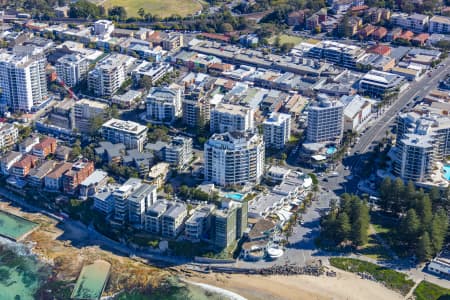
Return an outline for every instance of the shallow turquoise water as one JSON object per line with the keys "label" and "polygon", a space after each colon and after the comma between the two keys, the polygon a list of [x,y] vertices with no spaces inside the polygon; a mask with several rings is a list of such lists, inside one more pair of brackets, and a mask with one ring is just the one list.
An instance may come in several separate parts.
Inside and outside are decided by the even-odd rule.
{"label": "shallow turquoise water", "polygon": [[450,165],[447,165],[443,167],[444,173],[444,178],[448,180],[450,180]]}
{"label": "shallow turquoise water", "polygon": [[224,195],[226,196],[224,197],[234,200],[243,200],[241,199],[245,196],[243,194],[237,193],[228,193]]}
{"label": "shallow turquoise water", "polygon": [[48,266],[38,260],[30,251],[27,247],[21,244],[15,243],[0,237],[0,299],[22,300],[35,299],[34,295],[43,282],[47,279],[50,274],[50,270]]}

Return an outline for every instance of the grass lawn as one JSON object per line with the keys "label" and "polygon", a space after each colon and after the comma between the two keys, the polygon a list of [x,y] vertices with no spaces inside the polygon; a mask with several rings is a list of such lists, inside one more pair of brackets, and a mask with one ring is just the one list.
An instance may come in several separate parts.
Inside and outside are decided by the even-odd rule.
{"label": "grass lawn", "polygon": [[380,260],[384,260],[392,258],[388,255],[388,253],[387,252],[381,244],[377,241],[373,235],[370,235],[369,238],[368,243],[362,248],[358,251],[363,255],[373,259]]}
{"label": "grass lawn", "polygon": [[422,281],[416,288],[414,291],[414,295],[416,300],[449,300],[450,298],[450,289],[447,289],[431,283],[426,281]]}
{"label": "grass lawn", "polygon": [[376,280],[384,285],[389,288],[398,291],[405,296],[414,285],[413,281],[407,278],[405,274],[386,268],[367,262],[356,259],[348,258],[339,258],[335,257],[330,259],[330,263],[331,265],[340,269],[354,273],[363,272],[371,274]]}
{"label": "grass lawn", "polygon": [[[300,37],[290,35],[282,34],[277,36],[280,38],[280,45],[284,44],[285,43],[292,43],[295,45],[296,45],[304,41],[304,39]],[[268,40],[269,44],[274,44],[275,42],[276,36],[273,36]]]}
{"label": "grass lawn", "polygon": [[110,0],[106,0],[103,4],[105,8],[109,8],[113,6],[122,6],[126,9],[128,17],[138,17],[137,11],[142,8],[148,13],[162,17],[167,17],[176,14],[182,16],[193,14],[202,9],[202,5],[198,1],[194,0],[181,0],[183,1],[175,0]]}

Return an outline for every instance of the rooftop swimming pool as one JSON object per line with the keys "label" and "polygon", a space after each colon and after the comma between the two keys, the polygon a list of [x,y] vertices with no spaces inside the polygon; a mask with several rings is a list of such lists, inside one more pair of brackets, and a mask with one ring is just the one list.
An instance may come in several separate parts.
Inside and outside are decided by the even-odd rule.
{"label": "rooftop swimming pool", "polygon": [[443,175],[446,180],[450,180],[450,165],[445,165],[443,168],[444,174],[445,175]]}
{"label": "rooftop swimming pool", "polygon": [[326,153],[327,155],[331,155],[335,153],[337,151],[336,147],[329,147],[328,149],[327,147]]}
{"label": "rooftop swimming pool", "polygon": [[38,226],[38,224],[12,214],[0,211],[0,235],[16,241],[22,238],[26,234]]}
{"label": "rooftop swimming pool", "polygon": [[224,196],[227,198],[238,201],[241,201],[244,197],[246,195],[239,193],[226,193]]}

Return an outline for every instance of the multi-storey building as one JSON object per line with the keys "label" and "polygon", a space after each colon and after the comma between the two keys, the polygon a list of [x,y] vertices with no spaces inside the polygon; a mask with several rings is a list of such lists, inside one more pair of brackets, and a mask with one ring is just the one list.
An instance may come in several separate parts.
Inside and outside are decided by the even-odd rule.
{"label": "multi-storey building", "polygon": [[445,16],[434,16],[430,19],[429,26],[429,33],[433,33],[448,34],[450,33],[450,18]]}
{"label": "multi-storey building", "polygon": [[2,156],[0,160],[0,169],[2,174],[5,175],[9,175],[11,167],[22,158],[22,153],[13,151],[9,151],[9,152]]}
{"label": "multi-storey building", "polygon": [[27,182],[32,186],[40,188],[43,186],[44,180],[47,174],[48,174],[54,169],[55,165],[55,161],[51,160],[47,160],[49,161],[44,161],[41,165],[35,168],[31,169],[27,177]]}
{"label": "multi-storey building", "polygon": [[142,183],[139,187],[135,189],[133,193],[128,197],[128,219],[130,224],[134,227],[140,229],[144,228],[145,219],[145,215],[147,211],[151,205],[156,202],[157,196],[157,191],[156,186]]}
{"label": "multi-storey building", "polygon": [[248,225],[248,203],[246,202],[239,203],[235,202],[228,203],[228,207],[214,211],[213,215],[212,228],[212,232],[213,242],[215,246],[222,248],[227,248],[242,237],[244,232]]}
{"label": "multi-storey building", "polygon": [[237,185],[254,184],[259,182],[264,172],[264,143],[263,138],[259,135],[250,131],[242,132],[235,131],[219,134],[215,134],[205,143],[204,150],[204,168],[205,180],[222,186]]}
{"label": "multi-storey building", "polygon": [[201,240],[209,230],[211,225],[212,212],[213,212],[215,207],[212,205],[208,206],[204,206],[197,208],[194,212],[185,223],[185,235],[186,239],[191,240],[189,241],[197,242]]}
{"label": "multi-storey building", "polygon": [[56,139],[49,137],[45,137],[42,141],[34,146],[33,146],[32,150],[32,154],[36,156],[41,159],[45,159],[48,155],[56,153],[57,143]]}
{"label": "multi-storey building", "polygon": [[380,71],[376,70],[371,70],[364,75],[361,79],[359,83],[359,88],[362,92],[377,98],[381,98],[387,94],[400,91],[401,87],[405,83],[405,79],[403,76],[387,72]]}
{"label": "multi-storey building", "polygon": [[45,176],[44,181],[45,190],[55,192],[62,190],[62,178],[65,172],[69,171],[72,167],[72,163],[64,162],[58,165],[49,173]]}
{"label": "multi-storey building", "polygon": [[415,14],[410,15],[403,13],[394,13],[396,14],[392,14],[390,21],[392,25],[400,27],[404,29],[410,30],[416,33],[419,33],[424,31],[429,22],[429,18],[427,15],[419,14],[415,13]]}
{"label": "multi-storey building", "polygon": [[102,39],[108,39],[113,32],[115,27],[113,22],[109,20],[99,20],[94,23],[93,32],[93,34],[101,38]]}
{"label": "multi-storey building", "polygon": [[77,192],[80,184],[90,175],[94,172],[94,164],[92,161],[84,160],[79,160],[72,165],[71,169],[65,172],[62,176],[62,183],[63,191],[69,194],[73,194]]}
{"label": "multi-storey building", "polygon": [[101,131],[104,138],[112,143],[120,143],[124,144],[127,149],[137,149],[142,152],[147,135],[147,127],[131,121],[125,121],[117,119],[111,119],[102,125]]}
{"label": "multi-storey building", "polygon": [[135,60],[134,58],[124,55],[115,53],[108,56],[99,62],[97,64],[95,68],[88,73],[88,89],[96,96],[110,98],[117,92],[126,79],[127,77],[128,68]]}
{"label": "multi-storey building", "polygon": [[170,204],[166,201],[157,201],[148,209],[145,215],[145,230],[151,233],[158,234],[160,234],[162,230],[162,216],[168,208]]}
{"label": "multi-storey building", "polygon": [[435,149],[434,140],[432,137],[428,136],[413,134],[405,134],[403,138],[399,140],[396,146],[396,156],[397,158],[394,162],[394,172],[404,180],[411,180],[414,182],[423,182],[428,178],[432,171]]}
{"label": "multi-storey building", "polygon": [[128,199],[142,184],[142,180],[135,178],[130,178],[121,186],[113,192],[114,202],[114,220],[124,224],[128,220],[129,214],[129,208]]}
{"label": "multi-storey building", "polygon": [[329,99],[325,94],[318,94],[318,102],[310,105],[308,112],[308,116],[306,134],[307,141],[313,143],[330,142],[334,142],[338,143],[342,138],[343,132],[343,112],[344,106],[340,101]]}
{"label": "multi-storey building", "polygon": [[183,116],[182,116],[184,124],[190,127],[204,127],[210,119],[210,105],[209,101],[205,98],[189,99],[185,97],[182,101],[182,106]]}
{"label": "multi-storey building", "polygon": [[3,149],[8,148],[12,146],[17,142],[18,136],[18,131],[17,127],[12,124],[6,123],[0,123],[0,149]]}
{"label": "multi-storey building", "polygon": [[178,49],[182,47],[183,47],[183,35],[181,34],[170,34],[166,37],[163,37],[162,40],[162,45],[163,49],[169,51]]}
{"label": "multi-storey building", "polygon": [[174,84],[168,87],[155,87],[151,89],[146,99],[147,117],[148,120],[158,123],[160,122],[165,123],[170,123],[174,122],[177,118],[181,116],[182,112],[182,101],[181,97],[182,91],[181,87]]}
{"label": "multi-storey building", "polygon": [[24,155],[20,160],[15,163],[14,163],[10,169],[10,174],[14,176],[23,178],[27,176],[32,168],[36,167],[39,159],[38,157],[31,155]]}
{"label": "multi-storey building", "polygon": [[149,79],[153,83],[154,83],[163,78],[167,74],[173,71],[173,67],[167,63],[153,63],[145,61],[136,68],[131,72],[132,77],[135,83],[139,83],[140,80],[145,77]]}
{"label": "multi-storey building", "polygon": [[263,132],[264,140],[266,147],[272,147],[270,148],[280,149],[284,148],[285,144],[289,141],[291,128],[291,115],[282,113],[274,112],[270,114],[269,118],[264,121],[263,126]]}
{"label": "multi-storey building", "polygon": [[28,153],[32,151],[33,147],[39,143],[39,136],[37,135],[33,135],[31,136],[26,138],[20,143],[19,144],[19,152],[23,154],[24,154]]}
{"label": "multi-storey building", "polygon": [[324,59],[331,62],[344,67],[352,69],[356,69],[357,65],[357,61],[365,54],[364,50],[357,46],[344,44],[331,41],[323,41],[317,44],[308,51],[308,56],[319,59]]}
{"label": "multi-storey building", "polygon": [[74,108],[74,115],[75,127],[79,132],[84,133],[92,133],[92,119],[100,117],[105,122],[107,118],[107,114],[108,104],[96,101],[85,99],[81,99],[75,103]]}
{"label": "multi-storey building", "polygon": [[23,111],[27,112],[31,111],[33,107],[39,105],[47,98],[47,85],[45,69],[46,61],[45,57],[39,56],[13,55],[8,53],[0,53],[0,87],[2,90],[2,101],[14,111]]}
{"label": "multi-storey building", "polygon": [[87,73],[89,69],[89,60],[83,56],[79,54],[68,54],[63,56],[58,59],[55,65],[56,72],[59,79],[63,81],[67,86],[72,87],[76,85],[81,81],[86,78]]}
{"label": "multi-storey building", "polygon": [[174,138],[173,138],[172,142],[167,146],[165,147],[164,152],[165,161],[169,163],[176,168],[181,169],[187,166],[191,161],[193,157],[193,143],[192,138],[179,136]]}
{"label": "multi-storey building", "polygon": [[162,236],[172,238],[176,238],[181,232],[184,228],[184,222],[187,216],[187,208],[185,204],[180,202],[176,202],[169,207],[163,214],[161,218],[162,222],[161,224],[162,228]]}
{"label": "multi-storey building", "polygon": [[210,131],[214,133],[221,133],[235,131],[243,131],[250,130],[254,129],[254,111],[250,108],[237,105],[221,103],[211,110],[210,123]]}

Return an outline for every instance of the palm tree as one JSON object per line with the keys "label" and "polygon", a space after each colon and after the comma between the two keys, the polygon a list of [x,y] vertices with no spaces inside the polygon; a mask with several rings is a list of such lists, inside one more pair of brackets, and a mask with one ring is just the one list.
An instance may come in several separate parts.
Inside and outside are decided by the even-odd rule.
{"label": "palm tree", "polygon": [[139,8],[138,12],[137,10],[139,17],[140,15],[141,19],[143,19],[145,15],[146,14],[144,9],[143,8]]}

